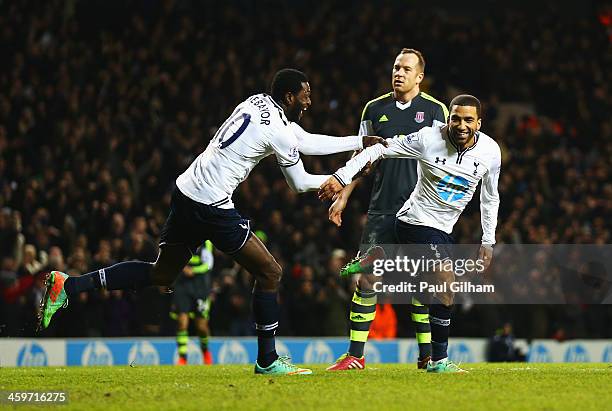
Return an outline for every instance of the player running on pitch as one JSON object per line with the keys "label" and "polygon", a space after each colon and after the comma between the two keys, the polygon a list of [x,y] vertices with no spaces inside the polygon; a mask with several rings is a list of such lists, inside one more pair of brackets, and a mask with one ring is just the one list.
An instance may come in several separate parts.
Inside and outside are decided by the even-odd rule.
{"label": "player running on pitch", "polygon": [[199,338],[203,364],[211,365],[213,361],[212,354],[208,348],[210,335],[209,318],[211,303],[211,282],[210,273],[214,264],[213,246],[211,240],[206,240],[203,246],[198,248],[174,283],[171,317],[176,320],[177,324],[176,340],[177,344],[178,360],[177,365],[187,365],[190,318],[192,319]]}
{"label": "player running on pitch", "polygon": [[[497,188],[501,164],[501,155],[499,146],[492,138],[481,132],[481,103],[476,97],[469,95],[459,95],[453,99],[450,105],[450,116],[446,125],[423,128],[414,134],[397,136],[387,140],[389,146],[378,145],[368,148],[351,160],[324,183],[319,194],[320,199],[332,199],[369,162],[382,158],[394,158],[405,157],[418,159],[419,175],[416,187],[396,216],[395,227],[398,242],[404,244],[432,244],[440,253],[439,259],[450,258],[450,246],[454,241],[450,234],[456,222],[475,192],[478,184],[482,179],[480,200],[481,204],[482,244],[479,251],[479,259],[483,259],[485,270],[491,262],[499,204],[499,197]],[[452,293],[435,294],[430,310],[430,319],[432,331],[432,357],[427,366],[427,372],[464,372],[448,358],[447,349],[453,297]],[[454,272],[439,272],[437,277],[448,282],[453,281]]]}
{"label": "player running on pitch", "polygon": [[341,138],[306,133],[297,123],[311,104],[309,81],[303,72],[285,68],[275,74],[271,87],[271,95],[263,94],[253,95],[240,104],[218,130],[208,146],[177,179],[171,202],[170,211],[160,236],[160,252],[155,262],[128,261],[76,277],[55,271],[48,275],[46,292],[41,303],[41,320],[43,328],[48,326],[54,313],[80,292],[101,288],[110,290],[139,288],[153,285],[170,286],[198,248],[208,239],[220,250],[230,255],[256,278],[252,301],[258,342],[258,354],[254,372],[259,374],[310,374],[311,370],[300,368],[292,364],[287,357],[279,357],[275,348],[275,335],[279,319],[278,290],[282,269],[261,241],[251,233],[249,220],[242,218],[234,207],[231,197],[236,188],[262,159],[274,153],[290,187],[297,192],[316,190],[329,176],[307,174],[298,154],[321,155],[354,150],[385,141],[378,137],[356,136]]}
{"label": "player running on pitch", "polygon": [[[448,111],[444,104],[419,89],[425,74],[425,59],[420,51],[404,47],[396,57],[393,64],[391,80],[393,91],[368,102],[362,111],[359,134],[374,134],[384,137],[392,137],[399,134],[408,135],[425,127],[445,124],[448,116]],[[369,245],[395,244],[394,227],[396,214],[408,198],[417,183],[417,161],[409,158],[394,158],[379,161],[373,172],[373,185],[370,203],[367,214],[367,222],[362,235],[360,253],[364,253]],[[376,316],[376,293],[373,291],[371,277],[364,274],[358,277],[354,297],[351,302],[350,323],[350,343],[348,352],[339,358],[328,370],[333,371],[356,369],[362,369],[366,366],[364,352],[370,327]],[[415,299],[411,308],[411,316],[419,349],[417,368],[425,368],[431,356],[431,333],[428,308]],[[337,225],[341,225],[341,215],[351,194],[359,181],[355,179],[341,191],[329,210],[329,219]],[[350,265],[341,271],[342,275],[351,275]]]}

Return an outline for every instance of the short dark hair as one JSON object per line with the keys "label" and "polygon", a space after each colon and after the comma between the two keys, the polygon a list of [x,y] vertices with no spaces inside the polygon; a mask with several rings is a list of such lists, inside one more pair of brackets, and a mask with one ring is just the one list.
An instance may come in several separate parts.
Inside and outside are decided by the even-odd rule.
{"label": "short dark hair", "polygon": [[476,108],[477,112],[478,118],[481,118],[481,104],[478,98],[472,95],[467,94],[463,94],[457,96],[453,98],[449,106],[451,110],[454,105],[463,106],[471,106]]}
{"label": "short dark hair", "polygon": [[283,103],[283,98],[287,92],[296,93],[302,89],[302,82],[308,82],[307,76],[299,70],[287,68],[277,71],[273,78],[270,88],[270,93],[274,100],[279,103]]}
{"label": "short dark hair", "polygon": [[423,54],[419,51],[415,49],[409,48],[403,48],[400,52],[399,54],[413,54],[417,56],[418,60],[418,64],[420,67],[422,72],[426,71],[425,70],[425,64],[426,66],[425,60]]}

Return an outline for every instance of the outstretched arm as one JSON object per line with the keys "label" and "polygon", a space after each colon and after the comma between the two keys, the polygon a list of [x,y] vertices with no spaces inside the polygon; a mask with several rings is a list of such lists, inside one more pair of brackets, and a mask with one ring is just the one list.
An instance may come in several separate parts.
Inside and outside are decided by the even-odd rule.
{"label": "outstretched arm", "polygon": [[306,155],[325,155],[362,149],[378,143],[381,143],[385,140],[379,137],[367,136],[356,136],[338,137],[320,134],[309,133],[302,128],[296,123],[291,123],[291,128],[297,139],[299,152]]}
{"label": "outstretched arm", "polygon": [[285,128],[277,131],[269,137],[270,146],[275,154],[280,167],[290,188],[299,193],[318,189],[320,186],[329,176],[325,175],[315,175],[307,173],[300,158],[297,139],[289,129]]}
{"label": "outstretched arm", "polygon": [[299,193],[316,190],[331,176],[327,175],[316,175],[307,173],[304,168],[302,161],[298,159],[298,162],[291,166],[281,166],[282,171],[288,184],[292,190]]}
{"label": "outstretched arm", "polygon": [[339,181],[344,186],[351,182],[354,176],[360,172],[368,163],[372,163],[381,158],[420,158],[422,151],[422,141],[421,136],[418,132],[408,135],[400,135],[391,139],[387,139],[388,147],[380,144],[367,148],[359,154],[351,159],[346,165],[333,174]]}
{"label": "outstretched arm", "polygon": [[423,143],[421,134],[418,132],[408,135],[400,135],[386,140],[389,144],[387,148],[381,144],[369,147],[353,158],[322,185],[319,191],[319,198],[322,200],[334,198],[336,194],[351,182],[355,175],[359,173],[368,163],[372,163],[380,158],[396,158],[400,157],[409,158],[420,158],[423,151]]}
{"label": "outstretched arm", "polygon": [[299,151],[303,154],[308,155],[324,155],[360,149],[363,148],[362,143],[362,139],[360,136],[334,137],[326,135],[309,133],[306,131],[296,123],[291,123],[291,127],[297,139]]}

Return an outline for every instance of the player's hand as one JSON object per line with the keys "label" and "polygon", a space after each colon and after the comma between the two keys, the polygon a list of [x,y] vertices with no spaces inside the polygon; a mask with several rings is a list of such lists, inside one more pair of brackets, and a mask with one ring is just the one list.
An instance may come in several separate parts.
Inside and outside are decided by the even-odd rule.
{"label": "player's hand", "polygon": [[183,272],[185,276],[189,278],[194,277],[195,273],[194,275],[193,268],[190,266],[188,265],[184,267]]}
{"label": "player's hand", "polygon": [[321,201],[333,199],[335,195],[343,189],[342,185],[334,176],[330,176],[320,187],[318,192],[318,196]]}
{"label": "player's hand", "polygon": [[328,212],[328,216],[329,220],[335,224],[336,226],[340,227],[342,222],[342,213],[346,206],[348,198],[348,195],[345,194],[347,190],[343,189],[336,197],[334,203],[330,207]]}
{"label": "player's hand", "polygon": [[363,136],[362,139],[363,147],[366,148],[372,146],[376,144],[382,144],[386,147],[388,147],[388,143],[384,138],[376,136]]}
{"label": "player's hand", "polygon": [[493,256],[493,248],[491,245],[483,244],[482,246],[481,244],[478,254],[478,260],[482,260],[484,268],[483,273],[485,273],[488,269],[491,263]]}

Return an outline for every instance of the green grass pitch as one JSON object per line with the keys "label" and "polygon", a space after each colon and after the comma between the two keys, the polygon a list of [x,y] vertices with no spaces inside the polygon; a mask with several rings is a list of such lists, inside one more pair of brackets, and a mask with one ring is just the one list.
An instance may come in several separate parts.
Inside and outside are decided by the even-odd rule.
{"label": "green grass pitch", "polygon": [[[230,409],[234,410],[253,409],[294,411],[303,409],[370,410],[494,410],[599,410],[612,409],[612,364],[549,364],[515,363],[511,364],[463,364],[470,374],[429,374],[416,370],[415,365],[369,365],[364,371],[326,372],[324,365],[313,365],[314,374],[309,376],[291,376],[275,377],[255,375],[251,365],[172,367],[174,366],[0,368],[0,391],[23,390],[64,390],[68,392],[68,404],[60,407],[66,410],[127,410],[152,409],[177,410]],[[18,405],[13,409],[45,409],[40,406]]]}

